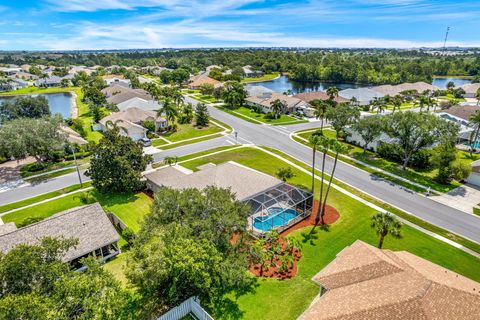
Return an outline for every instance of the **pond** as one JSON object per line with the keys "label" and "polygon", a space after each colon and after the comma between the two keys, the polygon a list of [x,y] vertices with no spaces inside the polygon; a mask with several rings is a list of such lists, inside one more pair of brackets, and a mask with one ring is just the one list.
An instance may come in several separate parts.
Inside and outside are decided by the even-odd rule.
{"label": "pond", "polygon": [[[72,106],[74,105],[74,99],[71,93],[67,92],[63,92],[61,93],[37,94],[28,95],[33,97],[40,96],[44,96],[48,101],[49,107],[52,114],[60,113],[64,119],[71,117]],[[4,101],[8,101],[16,98],[18,95],[16,96],[0,96],[0,103],[1,105]]]}
{"label": "pond", "polygon": [[[254,86],[260,85],[270,89],[276,92],[282,93],[287,91],[292,90],[294,94],[303,92],[316,91],[326,91],[330,87],[334,86],[341,90],[352,88],[369,87],[368,85],[363,85],[348,83],[331,83],[323,82],[303,83],[292,80],[289,80],[287,76],[281,76],[278,78],[270,81],[266,81],[247,84],[247,88]],[[460,86],[464,84],[471,83],[471,80],[467,79],[459,78],[433,78],[432,84],[438,87],[442,88],[446,88],[446,86],[449,81],[453,81],[455,84],[455,86]]]}
{"label": "pond", "polygon": [[282,93],[291,90],[296,94],[297,93],[315,91],[324,91],[333,86],[337,87],[340,90],[351,88],[355,88],[360,87],[360,85],[345,83],[329,83],[323,82],[303,83],[292,80],[289,80],[287,76],[281,76],[278,78],[273,80],[247,84],[247,88],[254,86],[260,85],[270,89],[276,92]]}
{"label": "pond", "polygon": [[471,83],[471,81],[470,79],[458,78],[434,78],[432,82],[433,85],[443,89],[446,89],[447,87],[447,83],[451,81],[454,82],[455,86],[457,87],[462,86],[462,85]]}

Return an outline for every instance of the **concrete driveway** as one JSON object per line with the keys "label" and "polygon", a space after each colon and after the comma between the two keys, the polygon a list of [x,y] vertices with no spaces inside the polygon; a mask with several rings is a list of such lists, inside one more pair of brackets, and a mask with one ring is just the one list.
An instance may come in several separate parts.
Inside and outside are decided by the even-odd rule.
{"label": "concrete driveway", "polygon": [[480,188],[470,185],[466,184],[459,187],[447,193],[438,196],[434,196],[430,197],[432,199],[441,203],[455,208],[462,211],[469,213],[473,213],[473,207],[477,206],[480,202]]}

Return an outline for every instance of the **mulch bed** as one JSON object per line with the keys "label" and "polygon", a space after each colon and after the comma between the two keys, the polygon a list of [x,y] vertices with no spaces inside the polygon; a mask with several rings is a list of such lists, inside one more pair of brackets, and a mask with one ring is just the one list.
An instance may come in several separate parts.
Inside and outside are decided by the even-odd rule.
{"label": "mulch bed", "polygon": [[152,199],[154,199],[154,192],[150,190],[145,190],[142,192]]}

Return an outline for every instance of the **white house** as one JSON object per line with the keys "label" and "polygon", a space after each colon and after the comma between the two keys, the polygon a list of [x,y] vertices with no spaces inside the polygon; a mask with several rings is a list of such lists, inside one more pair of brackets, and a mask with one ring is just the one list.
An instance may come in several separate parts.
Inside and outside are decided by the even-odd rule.
{"label": "white house", "polygon": [[473,185],[480,187],[480,160],[478,160],[471,163],[472,170],[468,178],[467,177],[467,182]]}
{"label": "white house", "polygon": [[123,111],[130,108],[138,108],[145,111],[158,111],[162,106],[161,104],[154,100],[146,100],[139,97],[134,97],[130,99],[121,103],[117,104],[119,111]]}

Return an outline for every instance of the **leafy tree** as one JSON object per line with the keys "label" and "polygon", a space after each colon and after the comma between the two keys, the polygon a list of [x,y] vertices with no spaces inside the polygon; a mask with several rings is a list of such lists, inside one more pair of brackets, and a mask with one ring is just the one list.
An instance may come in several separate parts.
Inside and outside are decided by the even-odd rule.
{"label": "leafy tree", "polygon": [[213,95],[215,89],[213,85],[209,83],[205,83],[200,86],[200,90],[202,94],[207,95]]}
{"label": "leafy tree", "polygon": [[150,120],[145,120],[144,122],[143,120],[142,126],[148,130],[148,132],[154,133],[156,130],[156,126],[154,121]]}
{"label": "leafy tree", "polygon": [[457,160],[450,163],[450,168],[452,175],[452,176],[455,180],[460,181],[464,180],[469,177],[470,174],[472,170],[472,168],[470,165],[459,160]]}
{"label": "leafy tree", "polygon": [[335,108],[331,108],[326,112],[326,117],[330,122],[332,126],[336,132],[336,137],[344,137],[344,130],[346,126],[351,124],[357,121],[360,116],[360,111],[356,108],[351,106],[346,103],[340,103]]}
{"label": "leafy tree", "polygon": [[230,239],[235,232],[241,235],[247,234],[247,218],[250,212],[248,207],[243,203],[236,201],[234,196],[229,190],[208,187],[201,191],[196,189],[175,190],[168,188],[162,188],[156,193],[151,213],[145,217],[128,260],[126,276],[151,305],[172,306],[193,295],[198,295],[204,302],[219,299],[223,294],[249,286],[252,281],[246,272],[248,263],[244,241],[241,239],[234,243]]}
{"label": "leafy tree", "polygon": [[105,106],[107,103],[105,95],[102,93],[100,88],[96,86],[92,85],[88,84],[90,85],[83,86],[82,89],[83,95],[84,93],[83,101],[90,104],[95,105],[99,107]]}
{"label": "leafy tree", "polygon": [[230,109],[235,109],[243,105],[247,94],[243,84],[233,81],[228,81],[230,82],[226,82],[224,86],[225,88],[223,95],[223,99]]}
{"label": "leafy tree", "polygon": [[441,183],[446,184],[450,183],[453,177],[451,167],[451,163],[455,161],[457,157],[456,149],[454,144],[448,143],[442,143],[434,149],[435,152],[433,153],[432,160],[433,165],[438,169],[438,174],[437,172],[436,180]]}
{"label": "leafy tree", "polygon": [[198,103],[195,109],[195,121],[197,126],[201,127],[208,126],[210,120],[209,119],[209,114],[208,109],[206,105],[202,103]]}
{"label": "leafy tree", "polygon": [[452,90],[455,86],[455,85],[453,81],[449,81],[446,86],[448,90]]}
{"label": "leafy tree", "polygon": [[47,117],[36,119],[24,118],[20,118],[7,122],[0,127],[0,154],[6,158],[14,157],[16,159],[22,159],[28,156],[33,156],[40,163],[52,156],[55,150],[60,149],[66,141],[66,136],[61,130],[62,120],[60,115],[53,117]]}
{"label": "leafy tree", "polygon": [[64,88],[70,86],[71,81],[69,79],[65,78],[61,80],[60,86]]}
{"label": "leafy tree", "polygon": [[363,149],[364,155],[366,151],[369,144],[379,138],[383,131],[383,127],[382,118],[378,116],[369,116],[361,119],[357,122],[352,125],[353,130],[361,136],[364,141]]}
{"label": "leafy tree", "polygon": [[145,170],[148,163],[154,159],[149,155],[144,155],[141,145],[130,138],[119,135],[119,128],[114,128],[105,132],[99,143],[94,147],[90,164],[90,168],[87,170],[86,175],[92,178],[93,185],[100,193],[119,192],[134,192],[141,188],[142,184],[141,180],[141,172]]}
{"label": "leafy tree", "polygon": [[477,106],[479,106],[480,102],[480,88],[478,88],[476,92],[475,99],[476,97],[477,102]]}
{"label": "leafy tree", "polygon": [[19,118],[39,118],[51,115],[47,99],[43,96],[34,97],[26,96],[20,96],[12,100],[4,102],[0,104],[0,121],[3,122]]}
{"label": "leafy tree", "polygon": [[391,214],[387,212],[383,213],[378,211],[371,219],[371,226],[376,232],[379,237],[379,241],[378,248],[382,248],[384,242],[384,238],[389,234],[396,238],[402,238],[401,229],[402,225],[400,221],[398,221],[396,217]]}
{"label": "leafy tree", "polygon": [[90,112],[93,118],[93,120],[96,124],[97,123],[104,117],[104,113],[102,109],[102,108],[97,105],[93,104],[90,104],[89,106]]}
{"label": "leafy tree", "polygon": [[295,177],[295,175],[291,167],[287,167],[285,168],[279,168],[276,173],[277,177],[283,181],[284,182]]}
{"label": "leafy tree", "polygon": [[275,119],[279,118],[281,113],[285,110],[286,106],[286,104],[285,102],[280,100],[281,99],[275,99],[275,100],[270,102],[270,105],[273,112],[275,116]]}

